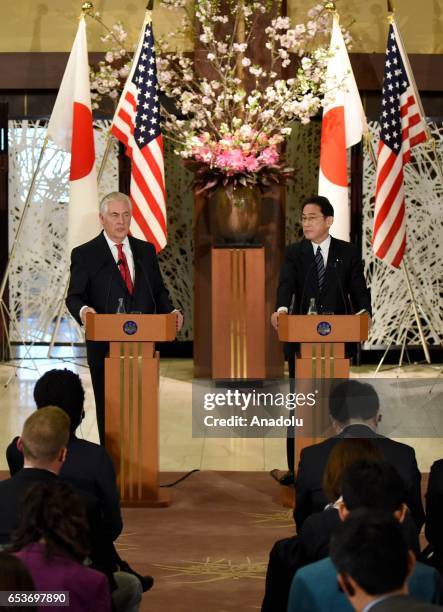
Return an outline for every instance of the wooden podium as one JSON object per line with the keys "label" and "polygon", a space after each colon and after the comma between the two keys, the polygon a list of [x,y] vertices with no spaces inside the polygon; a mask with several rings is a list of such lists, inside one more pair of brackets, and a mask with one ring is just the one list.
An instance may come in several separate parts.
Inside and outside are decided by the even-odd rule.
{"label": "wooden podium", "polygon": [[169,492],[159,488],[158,423],[159,352],[155,350],[155,341],[172,341],[176,335],[176,318],[174,314],[147,315],[143,314],[100,314],[86,313],[86,340],[110,341],[110,354],[105,360],[105,445],[113,461],[116,471],[122,506],[137,507],[155,507],[168,506],[170,502]]}
{"label": "wooden podium", "polygon": [[[312,386],[312,381],[319,381],[327,379],[333,379],[348,378],[350,371],[350,360],[345,357],[345,342],[362,342],[368,338],[369,318],[367,314],[357,315],[288,315],[284,313],[279,315],[278,336],[281,341],[300,343],[300,357],[296,357],[296,381],[297,391],[306,391],[299,386]],[[295,466],[298,466],[300,453],[303,448],[319,441],[320,437],[315,436],[298,438],[295,447]],[[319,424],[323,424],[328,421],[328,406],[319,406],[321,414],[313,413],[312,417]]]}

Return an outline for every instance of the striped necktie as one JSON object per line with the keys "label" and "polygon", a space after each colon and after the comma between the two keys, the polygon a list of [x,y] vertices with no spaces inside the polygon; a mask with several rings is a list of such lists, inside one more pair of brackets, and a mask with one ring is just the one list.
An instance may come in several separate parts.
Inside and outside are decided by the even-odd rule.
{"label": "striped necktie", "polygon": [[319,245],[318,247],[315,256],[315,260],[318,278],[319,291],[320,290],[321,291],[324,283],[325,275],[325,269],[324,262],[321,249]]}

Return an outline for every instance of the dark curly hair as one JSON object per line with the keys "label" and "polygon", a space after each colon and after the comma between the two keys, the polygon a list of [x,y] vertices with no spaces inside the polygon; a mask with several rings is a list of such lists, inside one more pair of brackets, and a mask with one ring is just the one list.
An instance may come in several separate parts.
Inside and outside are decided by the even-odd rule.
{"label": "dark curly hair", "polygon": [[39,482],[30,487],[23,501],[18,526],[11,536],[11,544],[9,548],[10,552],[18,552],[28,545],[44,540],[46,551],[46,556],[49,560],[58,552],[62,551],[81,563],[90,551],[88,523],[86,517],[84,505],[80,497],[68,483],[59,480],[54,483]]}
{"label": "dark curly hair", "polygon": [[67,413],[71,421],[71,435],[77,429],[84,415],[83,409],[84,405],[85,394],[79,375],[67,369],[53,369],[45,373],[37,382],[34,388],[34,399],[38,409],[50,405],[57,406]]}

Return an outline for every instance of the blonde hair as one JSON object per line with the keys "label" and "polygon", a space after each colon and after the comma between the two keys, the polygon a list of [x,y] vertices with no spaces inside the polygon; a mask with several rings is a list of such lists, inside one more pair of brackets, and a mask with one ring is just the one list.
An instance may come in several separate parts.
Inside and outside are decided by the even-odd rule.
{"label": "blonde hair", "polygon": [[52,462],[57,458],[61,450],[67,447],[70,433],[70,420],[67,414],[60,408],[53,406],[48,406],[37,410],[31,414],[25,422],[21,438],[23,446],[23,453],[25,458],[34,462],[43,464]]}

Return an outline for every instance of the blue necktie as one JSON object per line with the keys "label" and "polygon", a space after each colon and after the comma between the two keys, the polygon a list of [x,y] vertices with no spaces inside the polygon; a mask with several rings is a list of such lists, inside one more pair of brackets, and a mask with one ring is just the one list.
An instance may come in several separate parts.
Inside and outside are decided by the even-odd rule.
{"label": "blue necktie", "polygon": [[321,291],[324,283],[325,275],[325,269],[324,262],[320,246],[318,246],[315,256],[315,260],[318,278],[319,291],[320,290]]}

